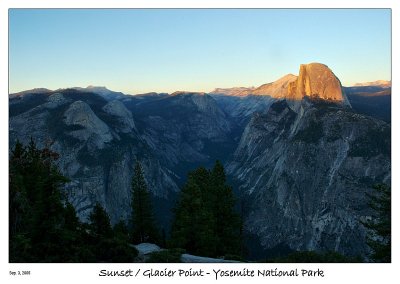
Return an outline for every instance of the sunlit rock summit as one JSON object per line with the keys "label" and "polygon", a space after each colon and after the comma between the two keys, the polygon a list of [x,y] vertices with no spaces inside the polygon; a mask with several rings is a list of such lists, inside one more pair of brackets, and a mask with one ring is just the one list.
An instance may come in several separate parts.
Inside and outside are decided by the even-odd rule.
{"label": "sunlit rock summit", "polygon": [[304,64],[300,65],[299,75],[296,80],[288,84],[287,98],[293,100],[300,100],[306,97],[316,98],[336,102],[345,105],[350,106],[347,98],[344,92],[340,81],[326,65],[318,63],[312,63],[308,64]]}

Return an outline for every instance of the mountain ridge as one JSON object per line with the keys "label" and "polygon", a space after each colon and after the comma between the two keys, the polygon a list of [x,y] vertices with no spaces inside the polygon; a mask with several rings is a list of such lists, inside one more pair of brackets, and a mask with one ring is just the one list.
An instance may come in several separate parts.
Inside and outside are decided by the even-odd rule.
{"label": "mountain ridge", "polygon": [[[97,201],[107,210],[113,223],[130,217],[130,182],[135,161],[139,160],[142,164],[146,179],[155,204],[157,218],[168,231],[174,199],[184,182],[188,171],[200,166],[210,167],[218,158],[224,164],[237,196],[243,204],[244,229],[258,238],[264,250],[283,243],[295,250],[311,249],[324,251],[331,250],[353,255],[357,254],[366,255],[365,232],[356,220],[374,217],[364,196],[374,182],[391,182],[390,149],[390,125],[370,108],[364,108],[362,114],[357,107],[367,103],[369,96],[360,95],[360,91],[382,92],[382,87],[343,87],[328,66],[317,66],[321,76],[302,66],[298,76],[288,74],[274,82],[262,85],[263,94],[232,95],[219,93],[179,92],[174,95],[153,93],[136,96],[109,96],[95,93],[96,87],[76,89],[37,90],[17,96],[9,95],[9,139],[11,148],[17,139],[26,144],[32,137],[40,147],[51,141],[51,149],[60,153],[59,168],[72,181],[64,188],[68,199],[76,208],[79,218],[86,220]],[[345,93],[351,101],[352,109],[343,102]],[[242,92],[248,89],[240,88],[232,91]],[[296,97],[295,105],[289,95]],[[332,94],[325,90],[335,90]],[[389,95],[380,95],[386,99]]]}
{"label": "mountain ridge", "polygon": [[[8,97],[13,97],[22,96],[26,94],[48,93],[57,92],[68,89],[73,89],[84,92],[91,92],[99,94],[106,98],[107,98],[109,94],[114,94],[114,96],[148,96],[194,94],[205,94],[218,95],[237,96],[239,97],[251,95],[268,95],[277,98],[283,98],[286,96],[281,93],[277,94],[277,89],[286,87],[285,85],[295,80],[298,76],[291,74],[287,74],[274,81],[263,84],[257,87],[234,87],[222,88],[218,87],[209,92],[193,91],[176,91],[172,93],[161,93],[155,92],[139,93],[133,95],[111,90],[104,86],[98,86],[90,85],[86,87],[73,87],[61,88],[54,90],[39,87],[18,92],[10,93]],[[359,87],[373,87],[375,86],[385,88],[391,88],[391,81],[383,80],[375,80],[377,81],[357,83],[350,87],[344,86],[344,88]],[[329,68],[325,65],[320,63],[301,64],[301,65],[319,64]]]}
{"label": "mountain ridge", "polygon": [[391,80],[375,80],[377,81],[367,82],[357,83],[352,86],[354,87],[373,86],[378,86],[386,88],[391,88]]}

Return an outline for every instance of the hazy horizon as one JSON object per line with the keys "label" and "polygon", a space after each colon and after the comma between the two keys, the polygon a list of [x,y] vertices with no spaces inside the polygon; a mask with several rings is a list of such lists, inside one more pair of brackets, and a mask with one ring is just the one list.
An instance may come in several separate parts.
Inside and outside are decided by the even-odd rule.
{"label": "hazy horizon", "polygon": [[70,87],[105,86],[111,90],[133,95],[147,92],[172,93],[179,90],[202,92],[209,92],[216,88],[255,87],[274,81],[290,73],[297,75],[300,64],[319,62],[327,65],[341,81],[343,86],[379,80],[391,80],[391,9],[9,9],[9,92],[14,93],[35,88],[47,88],[53,90]]}

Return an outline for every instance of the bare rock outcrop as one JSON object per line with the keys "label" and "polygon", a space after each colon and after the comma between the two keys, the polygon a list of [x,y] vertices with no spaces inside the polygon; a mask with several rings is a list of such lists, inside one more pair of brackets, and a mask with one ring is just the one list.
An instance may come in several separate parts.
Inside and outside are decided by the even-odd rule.
{"label": "bare rock outcrop", "polygon": [[368,195],[373,185],[381,182],[390,184],[391,174],[390,151],[390,125],[382,121],[356,113],[350,108],[324,101],[303,100],[295,102],[300,105],[301,112],[294,111],[288,100],[278,101],[271,105],[267,113],[254,115],[246,127],[232,159],[227,165],[227,173],[234,178],[238,188],[247,203],[248,212],[244,220],[245,229],[253,234],[258,236],[263,247],[269,249],[284,243],[295,250],[335,251],[348,255],[365,255],[367,248],[365,242],[365,229],[359,221],[374,217],[368,205]]}
{"label": "bare rock outcrop", "polygon": [[102,120],[97,117],[88,104],[82,101],[78,100],[78,101],[73,102],[64,114],[64,123],[68,126],[80,127],[70,132],[72,136],[82,141],[85,141],[91,138],[98,148],[102,149],[104,147],[104,143],[110,142],[113,138],[109,128]]}
{"label": "bare rock outcrop", "polygon": [[295,82],[297,78],[298,77],[292,74],[288,74],[273,82],[262,85],[250,93],[253,95],[267,95],[277,99],[281,98],[285,98],[287,94],[287,90],[290,83]]}
{"label": "bare rock outcrop", "polygon": [[296,101],[301,100],[305,97],[316,98],[336,102],[345,105],[350,106],[350,105],[344,92],[340,81],[330,69],[326,65],[318,63],[312,63],[308,64],[301,64],[298,79],[288,84],[287,99]]}
{"label": "bare rock outcrop", "polygon": [[113,100],[106,104],[103,108],[103,110],[112,116],[114,116],[118,121],[120,125],[119,126],[120,131],[124,133],[128,133],[132,131],[137,131],[132,115],[132,113],[125,107],[123,103],[117,100]]}

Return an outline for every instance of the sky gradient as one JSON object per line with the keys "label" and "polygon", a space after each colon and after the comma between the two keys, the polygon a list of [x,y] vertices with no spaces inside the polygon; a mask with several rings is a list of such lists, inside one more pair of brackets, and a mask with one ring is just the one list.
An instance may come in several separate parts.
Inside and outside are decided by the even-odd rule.
{"label": "sky gradient", "polygon": [[256,86],[273,81],[289,73],[297,75],[301,63],[319,62],[328,65],[346,87],[362,81],[391,80],[391,11],[387,9],[195,9],[71,9],[9,9],[9,93],[40,87],[54,89],[70,87],[105,86],[112,90],[132,94],[151,92],[173,92],[179,90],[208,92],[217,87]]}

